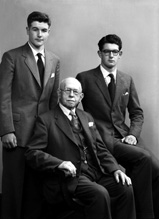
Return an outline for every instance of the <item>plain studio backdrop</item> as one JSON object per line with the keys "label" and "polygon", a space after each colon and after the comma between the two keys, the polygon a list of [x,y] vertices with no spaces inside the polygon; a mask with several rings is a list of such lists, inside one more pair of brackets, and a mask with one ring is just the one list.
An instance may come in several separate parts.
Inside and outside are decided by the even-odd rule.
{"label": "plain studio backdrop", "polygon": [[[97,54],[98,47],[97,46],[98,40],[105,35],[112,33],[119,35],[123,42],[123,55],[119,62],[118,68],[123,71],[129,74],[133,77],[139,96],[141,105],[144,111],[145,121],[143,127],[142,136],[146,143],[158,158],[159,156],[159,117],[158,113],[159,103],[159,98],[158,96],[159,88],[158,84],[159,80],[159,0],[33,0],[0,0],[0,60],[3,53],[8,50],[24,44],[28,38],[26,34],[26,20],[29,13],[36,10],[48,13],[52,21],[50,36],[48,41],[46,47],[51,50],[59,56],[61,60],[61,79],[70,76],[75,77],[77,73],[96,67],[99,64],[100,60]],[[0,193],[1,191],[2,159],[2,148],[0,144]]]}

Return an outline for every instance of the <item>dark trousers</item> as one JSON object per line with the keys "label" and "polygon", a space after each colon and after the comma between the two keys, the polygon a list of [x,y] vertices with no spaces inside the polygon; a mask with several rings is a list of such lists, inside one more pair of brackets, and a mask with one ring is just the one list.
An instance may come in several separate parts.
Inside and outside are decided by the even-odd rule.
{"label": "dark trousers", "polygon": [[21,219],[22,200],[23,194],[24,177],[25,167],[25,160],[24,155],[25,149],[21,147],[15,147],[17,148],[8,150],[4,148],[3,149],[3,164],[2,185],[2,219]]}
{"label": "dark trousers", "polygon": [[84,205],[85,207],[85,211],[86,219],[135,219],[136,217],[133,190],[132,186],[122,185],[121,183],[117,183],[113,175],[104,175],[98,179],[97,182],[92,182],[90,179],[85,176],[80,176],[79,179],[78,185],[75,192],[75,197],[79,199]]}
{"label": "dark trousers", "polygon": [[153,205],[154,209],[155,219],[159,219],[159,161],[149,149],[145,147],[146,150],[148,150],[151,156],[152,162],[152,187],[153,201]]}
{"label": "dark trousers", "polygon": [[136,204],[137,218],[154,218],[154,214],[156,219],[158,219],[159,217],[158,212],[159,207],[157,206],[159,202],[159,180],[158,182],[159,176],[158,178],[159,172],[159,162],[156,161],[158,160],[153,160],[152,156],[150,154],[147,150],[143,149],[143,143],[139,142],[137,146],[133,146],[120,142],[122,141],[116,140],[113,154],[114,156],[117,160],[126,170],[127,174],[131,177],[133,184],[134,191]]}

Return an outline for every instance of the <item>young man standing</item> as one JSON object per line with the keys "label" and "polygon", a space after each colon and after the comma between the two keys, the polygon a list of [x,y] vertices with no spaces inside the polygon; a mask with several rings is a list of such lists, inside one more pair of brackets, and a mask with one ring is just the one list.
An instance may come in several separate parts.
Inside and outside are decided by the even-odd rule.
{"label": "young man standing", "polygon": [[[118,62],[122,55],[122,41],[116,34],[111,34],[103,37],[98,43],[99,49],[98,54],[101,60],[101,64],[97,68],[77,74],[77,79],[81,82],[84,95],[82,102],[84,110],[90,113],[94,118],[98,129],[104,142],[110,151],[121,165],[125,167],[128,174],[131,178],[133,184],[136,203],[137,218],[154,218],[154,212],[156,219],[159,218],[158,206],[159,200],[159,162],[152,154],[151,158],[148,151],[142,148],[145,147],[140,137],[143,121],[143,110],[141,109],[136,89],[132,77],[118,70],[117,67]],[[128,110],[130,121],[130,127],[127,126],[125,122],[126,110]],[[149,159],[150,163],[152,158],[152,168],[147,168],[146,164]],[[151,175],[153,171],[153,177]]]}
{"label": "young man standing", "polygon": [[59,84],[59,58],[53,53],[48,51],[44,48],[44,44],[47,40],[49,35],[51,23],[49,16],[47,14],[35,11],[28,16],[26,29],[28,37],[28,42],[22,46],[4,53],[0,67],[0,134],[3,146],[3,165],[2,188],[2,219],[22,219],[21,214],[25,169],[25,161],[24,157],[25,147],[32,134],[35,122],[38,115],[47,111],[55,106],[57,102],[57,91]]}

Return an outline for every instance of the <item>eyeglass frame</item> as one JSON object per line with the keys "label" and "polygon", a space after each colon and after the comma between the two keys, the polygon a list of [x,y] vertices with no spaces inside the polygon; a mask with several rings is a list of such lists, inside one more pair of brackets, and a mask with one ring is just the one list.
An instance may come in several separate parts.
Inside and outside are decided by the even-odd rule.
{"label": "eyeglass frame", "polygon": [[122,51],[120,50],[109,50],[106,49],[101,51],[105,56],[109,56],[112,52],[114,57],[115,56],[120,55],[118,54]]}
{"label": "eyeglass frame", "polygon": [[74,95],[77,96],[83,93],[81,92],[79,92],[75,89],[68,88],[66,89],[59,89],[64,92],[68,95],[72,94],[71,93],[72,91]]}

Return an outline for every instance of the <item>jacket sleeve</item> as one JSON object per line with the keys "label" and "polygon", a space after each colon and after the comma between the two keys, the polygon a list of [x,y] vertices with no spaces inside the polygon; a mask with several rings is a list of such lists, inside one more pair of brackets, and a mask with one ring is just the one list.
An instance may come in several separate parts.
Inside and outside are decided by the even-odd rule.
{"label": "jacket sleeve", "polygon": [[54,85],[51,95],[50,99],[50,103],[49,106],[50,104],[50,109],[54,109],[58,102],[58,93],[57,93],[59,86],[60,72],[60,60],[58,59],[56,64],[55,77]]}
{"label": "jacket sleeve", "polygon": [[4,135],[15,131],[13,123],[12,106],[12,102],[11,98],[12,94],[12,85],[14,78],[14,72],[15,70],[14,61],[11,55],[7,52],[3,54],[2,61],[0,65],[0,136],[2,136]]}
{"label": "jacket sleeve", "polygon": [[47,122],[42,117],[38,117],[37,120],[32,138],[31,139],[27,146],[27,149],[25,153],[26,160],[29,166],[39,171],[55,172],[57,165],[58,167],[63,161],[47,153],[48,138],[48,130],[49,128]]}
{"label": "jacket sleeve", "polygon": [[138,95],[136,90],[135,85],[132,78],[131,77],[130,89],[130,93],[128,105],[128,109],[130,122],[130,126],[129,133],[130,135],[134,135],[137,138],[141,137],[140,136],[141,130],[142,132],[142,127],[144,120],[143,110],[141,109],[139,100]]}

